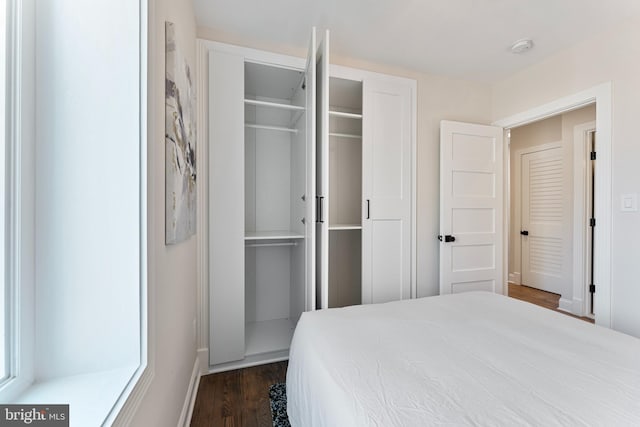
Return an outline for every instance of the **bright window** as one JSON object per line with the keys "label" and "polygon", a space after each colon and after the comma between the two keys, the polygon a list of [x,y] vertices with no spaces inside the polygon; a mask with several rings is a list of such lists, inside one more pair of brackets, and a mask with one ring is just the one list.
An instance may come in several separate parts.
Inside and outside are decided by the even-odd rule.
{"label": "bright window", "polygon": [[[6,161],[5,157],[6,149],[6,129],[5,125],[6,121],[5,107],[6,101],[6,85],[7,45],[6,41],[7,23],[6,17],[7,13],[7,4],[6,0],[0,0],[0,113],[0,199],[1,203],[0,208],[0,241],[5,242],[5,218],[6,200],[5,189]],[[0,378],[4,379],[7,374],[6,341],[7,341],[6,326],[6,318],[7,314],[6,305],[5,266],[5,245],[0,245]]]}

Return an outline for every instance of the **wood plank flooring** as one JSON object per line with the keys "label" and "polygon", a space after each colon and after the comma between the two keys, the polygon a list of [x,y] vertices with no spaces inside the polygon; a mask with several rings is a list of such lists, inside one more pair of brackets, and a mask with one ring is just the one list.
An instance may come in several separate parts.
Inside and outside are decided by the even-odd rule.
{"label": "wood plank flooring", "polygon": [[[285,382],[286,378],[287,361],[271,364],[203,376],[200,383],[191,422],[191,427],[270,427],[272,423],[268,395],[269,385],[280,382]],[[558,310],[559,295],[520,285],[509,284],[509,296],[515,298],[526,301],[569,315],[569,314]],[[582,318],[582,320],[593,322],[592,319]]]}
{"label": "wood plank flooring", "polygon": [[594,323],[593,319],[585,317],[579,317],[558,309],[560,297],[561,295],[544,291],[523,285],[516,285],[509,283],[508,287],[509,291],[508,292],[510,297],[529,302],[564,314],[569,316],[578,318],[587,322]]}
{"label": "wood plank flooring", "polygon": [[191,427],[268,427],[272,425],[269,398],[269,388],[273,383],[285,382],[286,378],[287,361],[203,376],[201,377],[191,422]]}

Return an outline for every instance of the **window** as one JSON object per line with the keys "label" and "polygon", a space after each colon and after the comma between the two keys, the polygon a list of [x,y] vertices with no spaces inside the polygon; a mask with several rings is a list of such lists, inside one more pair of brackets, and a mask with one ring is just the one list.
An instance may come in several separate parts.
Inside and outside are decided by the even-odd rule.
{"label": "window", "polygon": [[[0,0],[0,29],[5,30],[0,32],[0,204],[0,241],[5,242],[5,224],[6,196],[5,192],[6,160],[5,156],[6,150],[6,116],[5,112],[6,98],[5,94],[6,90],[7,42],[6,44],[7,14],[7,4],[6,0]],[[5,244],[0,245],[0,379],[4,380],[7,375],[6,343],[7,339],[6,326],[6,315],[7,317],[6,302],[5,265]]]}
{"label": "window", "polygon": [[137,373],[146,361],[141,320],[145,274],[145,227],[144,146],[143,95],[147,77],[142,74],[143,60],[141,23],[146,19],[139,3],[129,0],[46,0],[0,0],[2,11],[0,27],[8,31],[1,35],[0,79],[3,83],[0,102],[1,130],[0,186],[3,205],[0,228],[4,243],[0,250],[2,277],[0,325],[2,336],[0,347],[0,402],[69,403],[73,425],[101,425],[114,410],[114,405],[136,379]]}

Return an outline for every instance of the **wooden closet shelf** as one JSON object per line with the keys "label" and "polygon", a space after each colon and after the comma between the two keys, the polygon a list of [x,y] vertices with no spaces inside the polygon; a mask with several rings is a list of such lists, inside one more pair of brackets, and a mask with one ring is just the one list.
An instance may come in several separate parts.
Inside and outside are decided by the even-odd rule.
{"label": "wooden closet shelf", "polygon": [[299,131],[297,129],[278,126],[262,125],[251,123],[245,123],[245,127],[255,129],[267,130],[278,131],[294,133],[296,133]]}
{"label": "wooden closet shelf", "polygon": [[300,106],[296,105],[288,104],[273,102],[266,101],[262,101],[250,99],[245,99],[244,101],[245,105],[250,105],[262,107],[275,108],[290,110],[297,111],[305,111],[305,107]]}
{"label": "wooden closet shelf", "polygon": [[275,240],[298,239],[303,239],[306,237],[304,235],[290,230],[286,231],[265,231],[253,232],[255,231],[245,233],[245,240]]}

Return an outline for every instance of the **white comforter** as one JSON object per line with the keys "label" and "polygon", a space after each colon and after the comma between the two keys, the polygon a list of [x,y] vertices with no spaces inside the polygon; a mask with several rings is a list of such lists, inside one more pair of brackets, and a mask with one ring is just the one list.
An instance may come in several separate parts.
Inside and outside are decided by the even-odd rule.
{"label": "white comforter", "polygon": [[405,426],[446,425],[507,426],[640,426],[640,340],[526,303],[495,294],[476,292],[381,304],[318,311],[302,314],[293,338],[287,377],[288,414],[292,427]]}

